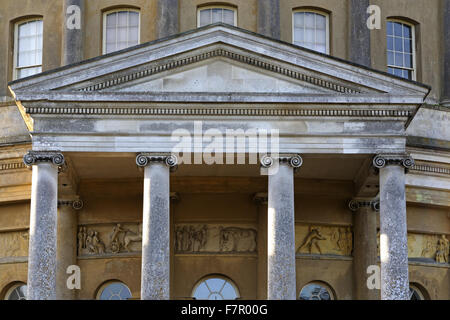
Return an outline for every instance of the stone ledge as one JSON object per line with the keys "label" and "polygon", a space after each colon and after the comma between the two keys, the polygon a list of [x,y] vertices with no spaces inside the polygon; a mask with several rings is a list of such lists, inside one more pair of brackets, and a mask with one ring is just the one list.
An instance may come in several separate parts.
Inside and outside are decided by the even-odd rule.
{"label": "stone ledge", "polygon": [[318,260],[333,260],[352,261],[353,259],[353,257],[349,256],[343,256],[326,254],[322,255],[316,254],[296,254],[296,259]]}
{"label": "stone ledge", "polygon": [[3,264],[10,264],[23,263],[27,263],[28,261],[28,257],[26,256],[24,257],[8,257],[0,258],[0,265]]}

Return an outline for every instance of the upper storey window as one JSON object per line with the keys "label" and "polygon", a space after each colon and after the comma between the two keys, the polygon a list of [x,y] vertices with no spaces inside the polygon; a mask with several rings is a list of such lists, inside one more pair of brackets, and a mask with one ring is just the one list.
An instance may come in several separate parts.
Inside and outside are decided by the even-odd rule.
{"label": "upper storey window", "polygon": [[296,45],[302,46],[319,52],[329,54],[329,18],[327,14],[321,12],[300,10],[293,13],[293,43]]}
{"label": "upper storey window", "polygon": [[17,79],[29,76],[42,72],[42,54],[43,32],[43,21],[40,19],[35,19],[17,23],[15,26],[14,59],[14,79]]}
{"label": "upper storey window", "polygon": [[139,44],[140,22],[139,11],[128,9],[124,10],[111,11],[104,14],[103,50],[104,55],[105,54],[127,48]]}
{"label": "upper storey window", "polygon": [[397,76],[412,80],[416,80],[415,63],[415,54],[414,49],[415,45],[414,32],[414,26],[398,21],[387,21],[387,65],[389,73]]}
{"label": "upper storey window", "polygon": [[237,13],[236,9],[228,7],[203,7],[198,10],[198,27],[200,27],[211,24],[215,23],[220,22],[228,24],[235,26],[237,25],[236,20],[237,22]]}

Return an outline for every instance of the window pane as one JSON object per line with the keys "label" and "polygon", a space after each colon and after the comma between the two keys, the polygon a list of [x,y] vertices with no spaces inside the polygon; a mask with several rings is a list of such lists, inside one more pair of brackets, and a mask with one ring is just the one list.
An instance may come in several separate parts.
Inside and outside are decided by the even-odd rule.
{"label": "window pane", "polygon": [[405,60],[404,62],[404,66],[408,68],[412,68],[413,63],[412,62],[412,55],[410,54],[405,54],[404,56]]}
{"label": "window pane", "polygon": [[128,33],[128,39],[130,46],[139,44],[138,43],[138,34],[139,30],[137,26],[135,27],[129,28]]}
{"label": "window pane", "polygon": [[326,24],[326,18],[324,16],[316,14],[315,16],[316,18],[316,29],[320,30],[324,30],[325,32]]}
{"label": "window pane", "polygon": [[315,25],[315,23],[314,19],[315,13],[313,13],[307,12],[306,14],[305,12],[306,18],[305,20],[306,28],[309,28],[314,29]]}
{"label": "window pane", "polygon": [[294,28],[302,28],[303,30],[304,24],[304,13],[302,12],[296,12],[298,13],[294,13]]}
{"label": "window pane", "polygon": [[387,35],[393,35],[394,33],[393,28],[394,30],[394,24],[391,22],[387,22]]}
{"label": "window pane", "polygon": [[395,53],[395,65],[398,66],[402,67],[403,65],[403,54],[399,53]]}
{"label": "window pane", "polygon": [[406,38],[411,38],[411,27],[406,25],[403,25],[403,36]]}
{"label": "window pane", "polygon": [[403,50],[403,43],[402,38],[397,38],[396,36],[395,41],[395,51],[397,51],[402,52]]}
{"label": "window pane", "polygon": [[234,11],[226,9],[224,9],[223,12],[223,22],[231,25],[235,25],[234,18]]}
{"label": "window pane", "polygon": [[316,43],[322,45],[326,45],[326,34],[325,30],[316,30]]}
{"label": "window pane", "polygon": [[117,23],[116,24],[117,17],[115,13],[111,13],[113,14],[108,14],[106,18],[106,27],[109,28],[115,28]]}
{"label": "window pane", "polygon": [[396,36],[401,37],[403,36],[402,31],[402,24],[400,23],[395,22],[394,25],[394,35]]}
{"label": "window pane", "polygon": [[212,9],[212,23],[222,22],[222,9]]}
{"label": "window pane", "polygon": [[135,12],[129,12],[129,26],[132,27],[138,27],[139,25],[139,13]]}
{"label": "window pane", "polygon": [[412,53],[411,40],[409,39],[405,39],[404,42],[404,51],[408,53]]}
{"label": "window pane", "polygon": [[389,50],[393,50],[394,47],[393,42],[394,44],[394,39],[393,37],[389,37],[388,35],[387,40],[387,49]]}
{"label": "window pane", "polygon": [[201,10],[200,13],[200,26],[204,26],[210,24],[211,22],[211,10],[205,9],[207,10]]}
{"label": "window pane", "polygon": [[119,12],[118,15],[118,26],[121,27],[127,27],[128,12]]}

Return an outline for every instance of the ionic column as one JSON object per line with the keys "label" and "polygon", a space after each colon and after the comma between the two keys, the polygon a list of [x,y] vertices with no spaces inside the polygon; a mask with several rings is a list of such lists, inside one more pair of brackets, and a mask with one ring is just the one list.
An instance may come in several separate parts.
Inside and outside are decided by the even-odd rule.
{"label": "ionic column", "polygon": [[62,31],[63,41],[62,66],[78,62],[83,60],[83,44],[84,18],[84,0],[64,0],[63,11],[63,33]]}
{"label": "ionic column", "polygon": [[56,259],[57,237],[57,206],[58,184],[58,167],[64,165],[64,158],[61,153],[53,152],[45,152],[29,151],[23,158],[24,163],[28,166],[32,166],[32,183],[30,217],[30,230],[29,243],[27,293],[27,299],[32,300],[54,300],[56,297]]}
{"label": "ionic column", "polygon": [[78,220],[76,211],[81,209],[84,203],[80,200],[59,200],[58,205],[57,232],[57,251],[56,255],[57,259],[56,284],[56,300],[71,300],[75,299],[75,291],[67,288],[67,279],[69,275],[66,273],[68,266],[77,264],[77,228]]}
{"label": "ionic column", "polygon": [[408,262],[407,233],[406,207],[405,186],[405,169],[411,168],[414,164],[414,160],[410,157],[406,155],[379,155],[373,158],[373,165],[379,169],[380,181],[380,252],[381,274],[381,300],[409,300]]}
{"label": "ionic column", "polygon": [[169,208],[170,198],[170,188],[169,184],[170,172],[170,168],[175,168],[177,164],[177,158],[172,155],[155,155],[142,153],[137,156],[136,161],[137,165],[144,168],[144,186],[143,209],[142,242],[141,300],[168,300],[170,296],[170,214]]}
{"label": "ionic column", "polygon": [[158,0],[157,5],[157,35],[158,39],[170,36],[179,33],[179,18],[178,14],[179,8],[179,0]]}
{"label": "ionic column", "polygon": [[372,265],[378,265],[377,258],[377,211],[379,211],[379,201],[355,199],[350,201],[349,208],[354,212],[353,219],[354,239],[353,262],[354,288],[355,299],[360,300],[379,300],[379,291],[374,289],[369,289],[367,285],[367,268]]}
{"label": "ionic column", "polygon": [[257,32],[260,34],[276,39],[280,39],[281,35],[280,24],[280,4],[279,0],[258,0]]}
{"label": "ionic column", "polygon": [[268,228],[268,293],[267,298],[270,300],[296,300],[295,233],[294,189],[294,168],[299,168],[302,163],[302,158],[298,155],[291,156],[282,156],[278,158],[263,157],[261,161],[262,166],[268,169],[268,216],[267,220]]}

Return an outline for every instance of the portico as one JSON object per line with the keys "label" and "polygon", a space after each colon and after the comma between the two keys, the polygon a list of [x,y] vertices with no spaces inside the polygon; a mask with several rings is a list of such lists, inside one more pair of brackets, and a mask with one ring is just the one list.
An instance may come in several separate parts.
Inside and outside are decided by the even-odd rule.
{"label": "portico", "polygon": [[[235,28],[218,24],[96,58],[10,83],[10,89],[33,137],[32,149],[23,161],[33,168],[30,245],[28,280],[28,296],[34,299],[54,299],[59,285],[56,275],[57,229],[56,219],[58,195],[62,186],[58,182],[58,167],[77,176],[69,186],[77,197],[101,185],[130,182],[130,190],[141,187],[133,196],[141,196],[141,219],[132,222],[142,223],[140,299],[167,299],[181,296],[171,293],[172,270],[176,270],[188,253],[203,253],[202,259],[216,259],[208,245],[200,241],[197,249],[174,245],[175,229],[170,192],[210,195],[215,194],[246,194],[267,193],[267,206],[259,202],[260,213],[254,227],[231,226],[249,238],[257,229],[256,245],[229,249],[219,241],[217,252],[234,254],[230,259],[257,260],[258,274],[266,280],[267,296],[258,293],[258,298],[279,299],[294,299],[298,298],[299,252],[315,245],[296,238],[297,226],[307,201],[302,203],[304,195],[325,196],[370,201],[379,199],[381,286],[381,299],[408,299],[408,264],[405,183],[405,171],[414,166],[414,160],[406,153],[404,131],[428,93],[428,87]],[[269,149],[257,154],[262,163],[228,164],[182,164],[173,151],[181,142],[173,137],[177,129],[192,134],[198,121],[202,122],[204,136],[214,136],[211,132],[242,129],[236,138],[246,142],[243,150],[236,146],[231,152],[245,154],[247,162],[253,152],[248,130],[277,130],[278,143],[276,155]],[[372,222],[353,224],[353,228],[371,228],[371,238],[366,238],[367,250],[353,247],[361,256],[357,281],[363,281],[363,274],[369,263],[377,263],[373,217]],[[192,146],[193,153],[206,152],[195,150],[195,138],[183,142],[182,147]],[[220,228],[211,223],[206,227],[210,235]],[[188,206],[182,197],[175,210]],[[220,230],[220,240],[230,235]],[[344,249],[337,240],[336,252]],[[181,227],[188,222],[181,219],[177,222]],[[99,221],[85,217],[93,225]],[[64,166],[64,159],[71,161],[69,166]],[[194,222],[202,224],[204,220],[197,218]]]}

